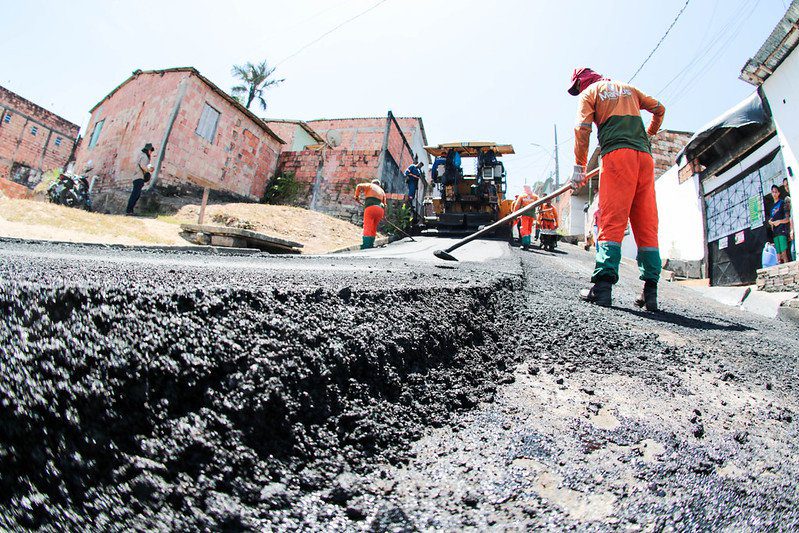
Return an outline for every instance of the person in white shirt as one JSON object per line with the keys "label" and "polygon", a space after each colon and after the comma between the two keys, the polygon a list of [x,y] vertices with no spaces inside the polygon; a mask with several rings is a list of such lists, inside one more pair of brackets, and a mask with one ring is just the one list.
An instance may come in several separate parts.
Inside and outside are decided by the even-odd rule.
{"label": "person in white shirt", "polygon": [[153,167],[150,162],[153,153],[155,149],[151,143],[146,143],[140,154],[136,160],[136,166],[135,173],[136,177],[133,181],[133,188],[127,205],[126,212],[126,216],[133,216],[135,206],[140,197],[144,184],[150,181],[151,174]]}

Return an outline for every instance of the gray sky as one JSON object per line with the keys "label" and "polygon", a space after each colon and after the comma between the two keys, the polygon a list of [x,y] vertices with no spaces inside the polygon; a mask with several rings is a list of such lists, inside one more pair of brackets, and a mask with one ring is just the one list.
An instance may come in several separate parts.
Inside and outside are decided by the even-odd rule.
{"label": "gray sky", "polygon": [[[682,0],[494,0],[388,0],[297,54],[293,54],[331,29],[376,4],[379,0],[305,0],[219,1],[201,0],[7,1],[0,36],[0,84],[84,126],[90,108],[134,70],[194,66],[225,90],[235,84],[229,70],[234,63],[267,59],[287,81],[269,93],[268,117],[309,119],[385,115],[390,108],[397,116],[422,116],[431,144],[461,140],[489,140],[514,144],[518,155],[506,158],[512,193],[525,181],[541,180],[552,168],[553,123],[559,127],[561,179],[566,179],[573,165],[571,140],[576,99],[565,93],[573,67],[584,65],[626,82],[653,49],[686,1]],[[662,101],[668,110],[663,128],[693,131],[755,90],[737,78],[743,64],[754,54],[786,10],[788,0],[691,0],[680,20],[633,83]]]}

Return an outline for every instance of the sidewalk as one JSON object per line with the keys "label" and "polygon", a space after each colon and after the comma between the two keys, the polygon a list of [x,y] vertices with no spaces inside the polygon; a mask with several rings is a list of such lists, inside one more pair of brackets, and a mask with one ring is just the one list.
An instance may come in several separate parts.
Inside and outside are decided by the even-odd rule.
{"label": "sidewalk", "polygon": [[753,313],[770,318],[777,318],[786,322],[791,321],[799,324],[799,300],[796,292],[767,292],[758,290],[756,285],[736,287],[713,287],[685,284],[685,286],[709,298],[726,305],[735,307]]}

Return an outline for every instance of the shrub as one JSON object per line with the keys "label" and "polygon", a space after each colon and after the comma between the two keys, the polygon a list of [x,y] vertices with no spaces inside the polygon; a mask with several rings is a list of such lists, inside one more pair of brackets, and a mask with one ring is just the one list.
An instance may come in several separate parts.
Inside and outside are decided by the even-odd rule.
{"label": "shrub", "polygon": [[263,203],[274,204],[292,204],[296,202],[300,191],[300,185],[296,180],[294,172],[290,172],[283,174],[277,174],[268,182],[262,201]]}

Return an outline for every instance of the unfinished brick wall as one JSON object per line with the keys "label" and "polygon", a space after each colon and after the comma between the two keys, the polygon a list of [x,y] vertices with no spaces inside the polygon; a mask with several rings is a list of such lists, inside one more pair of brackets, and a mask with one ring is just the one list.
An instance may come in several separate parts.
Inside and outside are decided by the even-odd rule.
{"label": "unfinished brick wall", "polygon": [[281,122],[267,121],[267,124],[273,132],[274,132],[285,142],[284,149],[289,149],[293,144],[298,131],[302,129],[298,124],[287,122]]}
{"label": "unfinished brick wall", "polygon": [[357,184],[371,180],[376,176],[381,150],[307,150],[296,152],[282,152],[277,172],[283,174],[293,173],[296,181],[300,186],[296,204],[356,222],[360,220],[362,207],[354,201],[353,195]]}
{"label": "unfinished brick wall", "polygon": [[79,126],[0,86],[0,178],[7,179],[31,189],[40,182],[42,173],[59,168],[63,169],[67,166],[78,138]]}
{"label": "unfinished brick wall", "polygon": [[335,130],[341,138],[341,142],[335,149],[348,150],[377,150],[382,149],[386,126],[386,117],[377,118],[352,118],[311,120],[306,123],[325,140],[329,131]]}
{"label": "unfinished brick wall", "polygon": [[757,270],[757,275],[756,282],[758,289],[768,292],[799,292],[799,260],[785,264]]}
{"label": "unfinished brick wall", "polygon": [[[95,192],[128,188],[138,175],[135,162],[144,144],[151,142],[157,150],[152,162],[157,165],[157,156],[176,105],[179,100],[179,109],[168,138],[157,179],[157,189],[165,191],[197,191],[197,186],[191,184],[192,178],[215,183],[219,190],[252,199],[260,199],[270,178],[275,172],[281,142],[212,88],[192,70],[178,70],[140,73],[121,86],[93,110],[87,134],[87,142],[82,143],[77,155],[77,168],[80,172],[91,160],[93,167],[91,174],[101,177],[95,186]],[[206,103],[220,113],[213,141],[209,141],[196,132]],[[89,148],[89,141],[97,123],[105,120],[96,146]]]}
{"label": "unfinished brick wall", "polygon": [[[280,141],[265,131],[261,126],[240,111],[196,77],[189,78],[189,87],[181,103],[179,113],[170,136],[159,177],[162,185],[182,186],[193,176],[218,184],[220,189],[254,199],[259,199],[263,196],[267,182],[275,172],[281,147]],[[211,143],[195,132],[206,103],[221,113],[214,139]]]}
{"label": "unfinished brick wall", "polygon": [[[139,176],[135,163],[144,145],[149,142],[159,149],[166,129],[167,121],[176,101],[178,86],[188,73],[174,72],[163,75],[141,75],[124,84],[92,110],[84,141],[79,146],[76,155],[76,172],[97,175],[99,179],[95,183],[94,193],[98,193],[117,188],[129,189],[133,180]],[[102,126],[95,146],[90,146],[93,133],[102,121]]]}
{"label": "unfinished brick wall", "polygon": [[677,155],[687,144],[693,135],[693,133],[670,130],[662,130],[651,138],[653,159],[655,163],[655,178],[659,177],[675,164]]}

